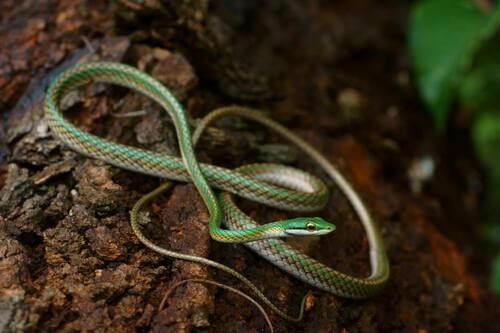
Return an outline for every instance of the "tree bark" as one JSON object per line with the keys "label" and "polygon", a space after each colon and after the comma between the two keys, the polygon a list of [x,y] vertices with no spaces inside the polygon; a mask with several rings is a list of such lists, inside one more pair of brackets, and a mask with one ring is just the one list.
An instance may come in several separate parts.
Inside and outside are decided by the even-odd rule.
{"label": "tree bark", "polygon": [[[303,322],[291,324],[271,313],[276,332],[500,332],[500,300],[486,289],[487,261],[478,238],[480,194],[481,175],[464,131],[454,132],[448,140],[434,134],[413,87],[405,41],[409,4],[405,2],[385,6],[370,0],[340,3],[289,0],[266,2],[262,1],[62,0],[6,1],[0,3],[0,106],[2,121],[0,136],[0,332],[49,331],[136,332],[261,332],[269,329],[257,309],[236,294],[193,283],[175,289],[164,309],[158,310],[163,294],[178,280],[201,276],[244,289],[244,285],[221,272],[193,263],[166,258],[145,248],[135,237],[130,227],[128,212],[137,199],[160,184],[161,180],[123,170],[76,154],[53,137],[42,112],[44,92],[51,79],[72,64],[101,59],[124,62],[140,68],[163,82],[182,102],[194,127],[197,119],[216,107],[237,103],[266,109],[272,117],[300,134],[336,164],[357,189],[379,223],[391,263],[391,281],[381,294],[363,301],[353,301],[315,290]],[[177,251],[208,257],[241,271],[284,310],[295,314],[302,295],[311,289],[239,245],[220,244],[210,240],[207,228],[208,214],[193,185],[180,183],[150,206],[145,232],[158,244]],[[150,100],[126,90],[94,84],[67,97],[67,116],[81,128],[115,141],[166,153],[178,153],[171,120]],[[301,158],[297,150],[259,126],[239,120],[221,121],[204,136],[197,150],[200,160],[229,167],[260,161],[290,164],[323,176],[312,162]],[[344,197],[332,184],[332,196],[326,208],[318,214],[335,223],[338,231],[318,241],[296,242],[316,258],[346,273],[362,276],[369,274],[367,238]],[[242,201],[243,208],[261,221],[287,217],[291,214]],[[424,176],[417,172],[423,160],[436,164],[436,171]],[[143,110],[141,117],[130,115]]]}

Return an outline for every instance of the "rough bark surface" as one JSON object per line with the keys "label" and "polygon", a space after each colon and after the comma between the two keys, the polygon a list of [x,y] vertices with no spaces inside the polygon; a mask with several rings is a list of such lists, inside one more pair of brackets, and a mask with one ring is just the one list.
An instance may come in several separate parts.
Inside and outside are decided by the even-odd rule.
{"label": "rough bark surface", "polygon": [[[43,115],[42,102],[45,89],[54,76],[72,64],[98,59],[121,61],[139,67],[165,83],[180,98],[193,122],[214,107],[238,103],[264,108],[274,118],[299,133],[332,160],[352,182],[380,224],[391,262],[391,280],[381,295],[362,301],[353,301],[316,291],[303,322],[292,325],[271,314],[277,332],[500,332],[500,300],[486,291],[487,261],[477,238],[482,177],[462,130],[451,133],[449,142],[435,136],[411,83],[405,40],[409,4],[361,0],[338,3],[293,0],[267,1],[68,0],[1,1],[0,6],[0,240],[0,332],[48,331],[67,332],[85,331],[100,332],[266,332],[266,323],[256,309],[236,294],[196,284],[184,285],[173,293],[164,309],[158,310],[163,294],[178,280],[200,276],[243,288],[241,283],[220,272],[195,264],[165,258],[145,248],[135,237],[129,225],[128,211],[140,196],[156,187],[161,180],[125,171],[71,152],[52,136]],[[297,311],[299,300],[309,287],[285,274],[241,246],[213,243],[208,236],[206,209],[192,184],[179,184],[151,206],[144,230],[155,242],[169,248],[217,260],[242,272],[282,308],[290,312]],[[161,152],[177,153],[175,137],[170,121],[150,100],[124,90],[95,84],[70,95],[65,102],[68,117],[80,127],[107,138]],[[210,128],[197,149],[200,159],[228,167],[256,161],[287,163],[317,173],[319,167],[300,157],[296,150],[259,127],[239,120],[221,121],[218,127]],[[334,187],[330,204],[319,214],[338,225],[336,233],[301,246],[324,262],[350,274],[365,275],[369,272],[366,237],[346,201]],[[243,209],[264,221],[286,217],[290,214],[243,201]],[[413,171],[423,159],[430,157],[438,167],[428,179]],[[126,116],[143,109],[143,116]]]}

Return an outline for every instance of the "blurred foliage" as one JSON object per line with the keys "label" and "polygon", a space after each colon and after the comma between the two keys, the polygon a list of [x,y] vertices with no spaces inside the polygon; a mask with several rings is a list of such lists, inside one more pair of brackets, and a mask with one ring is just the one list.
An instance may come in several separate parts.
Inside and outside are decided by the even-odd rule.
{"label": "blurred foliage", "polygon": [[[409,46],[417,85],[438,130],[444,130],[447,124],[451,105],[456,102],[472,111],[471,136],[477,155],[484,165],[488,175],[484,222],[485,237],[500,248],[500,3],[491,1],[491,9],[479,9],[478,1],[466,0],[425,0],[416,3],[412,9],[409,36]],[[500,253],[493,263],[491,279],[492,288],[500,292]]]}
{"label": "blurred foliage", "polygon": [[490,284],[492,288],[495,292],[500,293],[500,282],[499,284],[500,278],[500,253],[494,260],[492,266],[492,271],[491,275]]}
{"label": "blurred foliage", "polygon": [[446,124],[450,105],[454,98],[458,88],[479,44],[494,31],[499,22],[498,18],[492,13],[482,13],[471,0],[428,0],[419,2],[413,9],[411,17],[409,36],[409,44],[417,83],[423,98],[427,104],[437,127],[442,130]]}

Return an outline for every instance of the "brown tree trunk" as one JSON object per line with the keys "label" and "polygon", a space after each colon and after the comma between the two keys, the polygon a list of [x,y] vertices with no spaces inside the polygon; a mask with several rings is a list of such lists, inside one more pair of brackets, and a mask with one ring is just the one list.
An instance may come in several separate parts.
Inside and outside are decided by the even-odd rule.
{"label": "brown tree trunk", "polygon": [[[267,109],[271,116],[297,132],[323,152],[351,180],[381,226],[391,263],[391,280],[381,295],[358,302],[316,291],[303,321],[292,325],[271,314],[277,332],[500,332],[500,300],[486,291],[487,258],[482,252],[477,236],[480,193],[469,183],[482,179],[468,146],[467,135],[457,132],[449,142],[435,136],[412,85],[405,40],[409,4],[363,0],[338,3],[293,0],[267,1],[67,0],[7,0],[0,3],[0,205],[0,331],[193,332],[262,332],[268,329],[262,315],[249,303],[233,293],[203,285],[187,284],[175,290],[164,309],[158,310],[163,294],[178,280],[193,277],[208,278],[244,289],[243,285],[225,274],[197,264],[165,258],[141,245],[130,228],[128,212],[136,200],[162,182],[157,179],[119,169],[70,151],[52,136],[43,115],[42,103],[46,86],[56,74],[73,64],[98,59],[120,61],[141,68],[165,83],[179,97],[193,122],[215,107],[237,103]],[[215,243],[208,238],[206,209],[192,184],[179,184],[151,205],[145,232],[157,243],[168,248],[213,259],[241,271],[283,309],[295,314],[301,296],[310,288],[240,246]],[[78,126],[109,139],[162,152],[177,153],[175,138],[169,119],[151,101],[128,91],[95,85],[68,97],[68,116]],[[210,128],[197,151],[202,160],[230,168],[259,160],[291,164],[315,173],[318,167],[264,129],[242,121],[221,121],[217,128]],[[333,185],[331,203],[319,214],[338,225],[336,233],[302,246],[320,260],[350,274],[365,275],[369,272],[366,237],[344,198]],[[243,201],[244,209],[265,222],[290,214]],[[436,171],[424,177],[416,171],[424,160],[436,164]],[[141,109],[143,116],[130,116]]]}

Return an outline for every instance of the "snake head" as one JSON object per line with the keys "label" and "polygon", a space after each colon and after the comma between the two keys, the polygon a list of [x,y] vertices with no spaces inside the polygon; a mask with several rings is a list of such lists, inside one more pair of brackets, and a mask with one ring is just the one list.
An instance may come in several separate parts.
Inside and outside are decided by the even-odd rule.
{"label": "snake head", "polygon": [[335,230],[336,226],[330,223],[319,217],[302,217],[283,221],[284,233],[288,236],[318,236],[326,234],[331,232]]}

